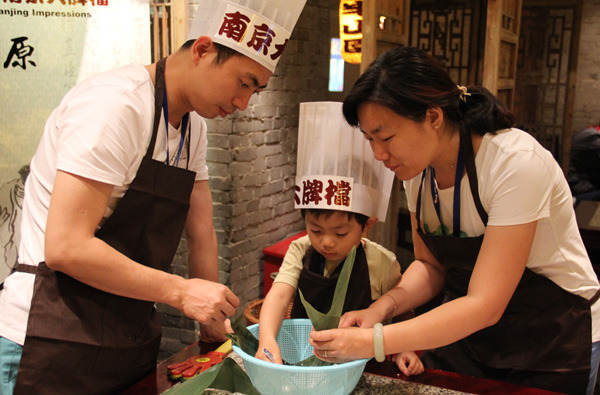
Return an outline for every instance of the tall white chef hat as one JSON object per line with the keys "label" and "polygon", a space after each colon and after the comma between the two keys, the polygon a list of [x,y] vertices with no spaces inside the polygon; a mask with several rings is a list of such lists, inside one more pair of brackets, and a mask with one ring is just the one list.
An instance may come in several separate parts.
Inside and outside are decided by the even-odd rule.
{"label": "tall white chef hat", "polygon": [[295,208],[312,208],[348,211],[376,217],[381,221],[385,220],[394,178],[394,173],[385,167],[382,162],[376,160],[369,144],[360,131],[347,123],[342,114],[342,102],[310,102],[300,104],[297,168],[295,191]]}
{"label": "tall white chef hat", "polygon": [[195,39],[201,36],[210,36],[213,41],[231,48],[255,60],[273,72],[301,12],[307,0],[201,0],[188,35],[188,40]]}

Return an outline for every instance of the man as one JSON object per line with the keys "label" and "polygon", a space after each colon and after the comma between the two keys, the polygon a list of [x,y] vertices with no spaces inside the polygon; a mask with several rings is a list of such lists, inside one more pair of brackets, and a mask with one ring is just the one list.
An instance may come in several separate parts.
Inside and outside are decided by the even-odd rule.
{"label": "man", "polygon": [[[72,89],[49,117],[25,187],[21,244],[16,272],[7,278],[0,299],[0,374],[4,393],[22,393],[115,393],[147,374],[155,365],[162,331],[152,303],[159,302],[173,306],[200,323],[204,340],[224,340],[226,317],[233,315],[240,300],[226,287],[218,283],[217,243],[212,220],[212,206],[206,163],[206,124],[202,118],[214,118],[245,109],[252,94],[264,90],[304,4],[304,0],[290,8],[286,1],[271,1],[266,12],[238,6],[235,1],[204,0],[189,33],[189,40],[179,51],[148,67],[132,65],[94,76]],[[189,280],[167,273],[184,227],[189,255]]]}

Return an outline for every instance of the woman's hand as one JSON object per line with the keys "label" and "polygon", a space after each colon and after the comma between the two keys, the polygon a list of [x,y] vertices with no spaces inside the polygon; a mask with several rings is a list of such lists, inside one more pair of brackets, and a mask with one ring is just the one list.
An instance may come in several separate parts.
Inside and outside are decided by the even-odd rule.
{"label": "woman's hand", "polygon": [[373,329],[365,329],[352,327],[350,328],[343,328],[318,331],[312,331],[310,335],[309,342],[314,348],[314,354],[320,359],[330,362],[338,363],[351,361],[357,359],[370,358],[374,356]]}
{"label": "woman's hand", "polygon": [[385,317],[382,317],[380,312],[372,306],[362,310],[350,311],[342,315],[338,327],[341,328],[349,327],[372,328],[375,323],[382,322]]}

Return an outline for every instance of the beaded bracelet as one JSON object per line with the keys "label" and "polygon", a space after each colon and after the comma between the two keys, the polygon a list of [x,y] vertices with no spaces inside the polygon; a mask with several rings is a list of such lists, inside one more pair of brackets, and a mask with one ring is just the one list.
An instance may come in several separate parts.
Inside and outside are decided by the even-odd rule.
{"label": "beaded bracelet", "polygon": [[374,346],[374,350],[375,358],[377,362],[383,362],[385,359],[385,355],[383,341],[383,325],[380,323],[376,323],[373,328]]}

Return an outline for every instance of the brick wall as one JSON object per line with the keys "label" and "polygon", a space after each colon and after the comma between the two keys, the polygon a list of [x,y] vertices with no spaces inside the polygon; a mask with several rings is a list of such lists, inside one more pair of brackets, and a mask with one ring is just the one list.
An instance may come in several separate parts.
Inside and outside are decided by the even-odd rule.
{"label": "brick wall", "polygon": [[597,124],[600,120],[600,69],[599,65],[600,59],[600,0],[583,0],[582,25],[580,39],[580,47],[578,61],[577,82],[575,96],[573,127],[574,130],[579,130],[591,124]]}
{"label": "brick wall", "polygon": [[[329,46],[329,28],[330,3],[335,10],[338,3],[308,0],[284,53],[266,89],[252,98],[247,109],[224,119],[207,120],[209,146],[207,156],[214,207],[214,219],[219,245],[220,282],[229,286],[241,301],[240,314],[249,302],[262,296],[263,248],[264,248],[304,228],[298,211],[294,209],[293,194],[296,160],[296,150],[299,102],[326,100],[328,82]],[[163,336],[160,359],[180,350],[197,339],[197,325],[174,309],[164,305],[157,305],[163,325]],[[187,274],[185,241],[182,242],[172,267],[173,272],[183,276]],[[191,5],[190,16],[194,15],[195,7]]]}

